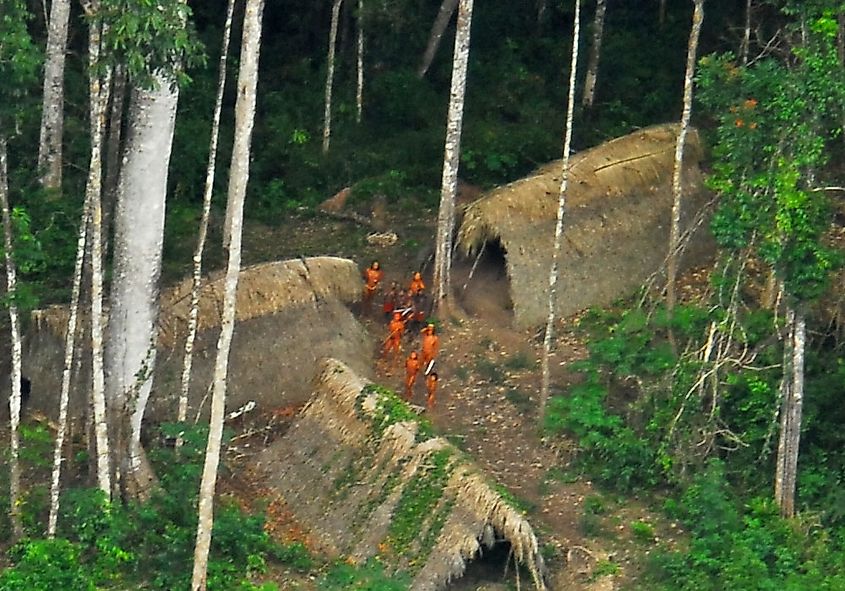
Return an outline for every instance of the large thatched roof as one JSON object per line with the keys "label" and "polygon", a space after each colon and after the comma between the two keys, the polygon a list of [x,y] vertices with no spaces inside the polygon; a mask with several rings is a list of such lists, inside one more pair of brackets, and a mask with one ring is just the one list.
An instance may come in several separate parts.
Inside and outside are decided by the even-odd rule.
{"label": "large thatched roof", "polygon": [[[229,366],[228,405],[233,409],[251,399],[265,407],[305,401],[310,393],[309,378],[316,370],[318,360],[326,355],[336,356],[364,373],[369,369],[374,344],[346,306],[360,297],[360,273],[354,261],[333,257],[315,257],[259,264],[241,270],[237,297],[237,319]],[[187,280],[162,292],[161,301],[158,362],[148,416],[175,417],[175,398],[178,393],[184,343],[190,300],[191,280]],[[33,382],[33,401],[49,413],[55,412],[52,393],[59,390],[65,328],[67,324],[67,308],[58,306],[34,313],[32,327],[27,336],[24,359],[25,371]],[[222,309],[223,273],[212,273],[203,281],[199,307],[199,330],[194,351],[194,365],[190,396],[191,409],[195,409],[206,394],[211,378]],[[83,366],[79,382],[88,383],[90,367]],[[72,408],[78,410],[84,408],[79,401],[84,400],[79,390]],[[45,395],[45,404],[40,405],[37,397]]]}
{"label": "large thatched roof", "polygon": [[[665,259],[672,199],[671,182],[678,125],[662,125],[643,129],[573,156],[566,200],[563,254],[557,302],[559,314],[568,314],[588,306],[606,303],[640,285]],[[465,253],[475,252],[487,242],[498,240],[505,249],[516,325],[527,326],[542,322],[547,313],[548,281],[563,161],[555,161],[542,167],[529,176],[493,190],[466,209],[457,240]],[[684,181],[687,207],[683,217],[688,222],[702,204],[703,195],[699,165],[702,153],[697,132],[690,130],[685,151]]]}
{"label": "large thatched roof", "polygon": [[285,436],[263,451],[258,458],[258,469],[266,475],[266,484],[279,493],[301,524],[310,529],[314,543],[328,553],[360,561],[376,555],[385,562],[412,576],[412,591],[436,591],[463,575],[467,563],[493,544],[509,542],[515,558],[531,573],[534,590],[546,589],[543,579],[544,565],[532,527],[520,512],[509,505],[462,453],[442,438],[432,436],[425,425],[418,422],[396,395],[370,384],[342,363],[331,359],[325,361],[315,383],[314,395]]}

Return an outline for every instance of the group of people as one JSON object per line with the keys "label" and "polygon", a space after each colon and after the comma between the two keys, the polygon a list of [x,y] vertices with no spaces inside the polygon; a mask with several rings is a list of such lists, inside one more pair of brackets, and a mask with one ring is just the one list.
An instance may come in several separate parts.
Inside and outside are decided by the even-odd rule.
{"label": "group of people", "polygon": [[[391,364],[398,364],[402,357],[402,339],[406,336],[412,345],[415,341],[414,337],[419,330],[421,334],[420,345],[421,351],[411,350],[405,361],[405,387],[404,396],[407,401],[412,401],[416,382],[420,373],[423,373],[426,390],[426,406],[430,410],[434,407],[438,382],[438,374],[434,370],[439,349],[439,337],[434,323],[427,320],[427,302],[426,287],[420,272],[414,272],[407,289],[403,288],[394,280],[389,290],[385,293],[382,306],[382,313],[389,319],[387,336],[382,343],[380,355],[382,359]],[[379,293],[385,275],[378,261],[374,261],[364,272],[363,312],[367,314],[371,314],[373,301]]]}

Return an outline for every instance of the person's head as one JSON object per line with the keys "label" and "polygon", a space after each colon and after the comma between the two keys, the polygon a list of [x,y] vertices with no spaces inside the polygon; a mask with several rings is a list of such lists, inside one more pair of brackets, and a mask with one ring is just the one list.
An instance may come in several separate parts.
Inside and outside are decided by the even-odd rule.
{"label": "person's head", "polygon": [[432,323],[428,323],[424,330],[426,333],[430,334],[434,334],[435,330],[435,325]]}
{"label": "person's head", "polygon": [[416,351],[412,351],[409,356],[412,359],[417,359],[418,357],[418,355]]}
{"label": "person's head", "polygon": [[401,320],[401,313],[399,312],[394,312],[393,315],[393,319],[396,320]]}
{"label": "person's head", "polygon": [[374,270],[378,270],[380,267],[380,265],[378,261],[373,261],[371,265],[371,268]]}
{"label": "person's head", "polygon": [[438,376],[437,372],[431,372],[429,375],[429,380],[436,382],[438,381]]}
{"label": "person's head", "polygon": [[415,280],[421,280],[421,273],[418,271],[414,273],[413,278]]}

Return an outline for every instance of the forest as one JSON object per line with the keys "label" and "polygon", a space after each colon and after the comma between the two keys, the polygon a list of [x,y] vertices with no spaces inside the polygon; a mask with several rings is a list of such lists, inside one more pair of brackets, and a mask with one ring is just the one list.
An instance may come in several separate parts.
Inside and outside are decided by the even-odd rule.
{"label": "forest", "polygon": [[[520,4],[501,0],[0,0],[0,203],[4,253],[0,361],[0,591],[125,589],[478,590],[845,590],[845,311],[843,261],[845,242],[845,5],[842,0],[531,0]],[[586,260],[580,232],[584,162],[619,138],[645,135],[672,132],[662,165],[642,165],[646,188],[614,182],[596,202],[596,243],[613,243],[639,261],[652,249],[660,261],[636,287],[566,311],[568,256]],[[522,231],[527,245],[548,228],[531,277],[544,320],[523,322],[515,243],[489,229],[476,251],[463,242],[476,205],[550,172],[554,187]],[[408,381],[403,347],[416,347],[416,325],[403,342],[379,315],[391,279],[403,284],[416,270],[428,286],[424,330],[443,339],[418,382]],[[626,213],[662,208],[658,223],[612,218],[612,200],[659,195],[661,200]],[[599,285],[618,268],[599,258],[583,281]],[[498,221],[516,229],[516,205]],[[628,229],[648,235],[625,245]]]}

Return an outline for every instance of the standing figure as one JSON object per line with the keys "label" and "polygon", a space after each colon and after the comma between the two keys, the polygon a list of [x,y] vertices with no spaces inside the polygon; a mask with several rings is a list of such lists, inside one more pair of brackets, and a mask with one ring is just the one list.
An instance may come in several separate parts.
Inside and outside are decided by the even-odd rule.
{"label": "standing figure", "polygon": [[392,312],[396,309],[398,302],[400,289],[397,282],[393,280],[389,292],[387,293],[383,302],[383,311],[386,317],[388,318],[392,317]]}
{"label": "standing figure", "polygon": [[420,272],[414,272],[411,282],[409,286],[409,290],[412,297],[416,297],[422,294],[426,287],[422,279]]}
{"label": "standing figure", "polygon": [[363,276],[365,282],[363,294],[363,309],[366,313],[370,313],[371,303],[384,277],[384,273],[378,261],[373,261],[371,265],[364,271]]}
{"label": "standing figure", "polygon": [[412,351],[406,360],[405,365],[406,376],[405,379],[405,400],[409,402],[413,399],[413,387],[415,383],[422,364],[416,351]]}
{"label": "standing figure", "polygon": [[387,359],[392,352],[395,360],[398,360],[401,353],[401,339],[404,332],[405,324],[399,311],[393,312],[393,317],[388,326],[389,333],[384,342],[383,353],[384,358]]}
{"label": "standing figure", "polygon": [[426,404],[427,408],[429,411],[433,410],[435,403],[435,399],[438,381],[438,376],[437,372],[432,372],[427,375],[425,380],[427,393]]}
{"label": "standing figure", "polygon": [[422,361],[425,374],[428,375],[431,371],[435,359],[439,352],[439,338],[435,333],[435,324],[429,323],[422,331]]}

